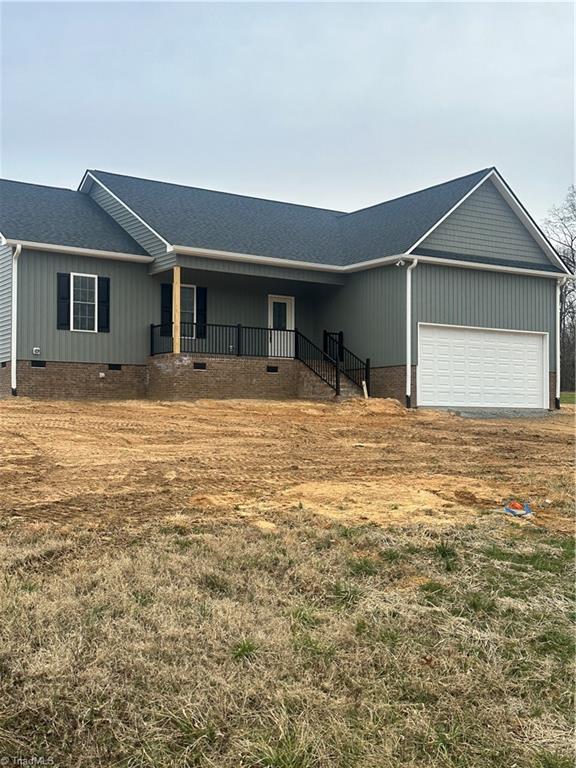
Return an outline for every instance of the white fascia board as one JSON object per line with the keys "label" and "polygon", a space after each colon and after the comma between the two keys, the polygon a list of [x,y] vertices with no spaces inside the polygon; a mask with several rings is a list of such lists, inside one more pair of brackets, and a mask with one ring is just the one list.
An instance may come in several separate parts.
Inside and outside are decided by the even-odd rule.
{"label": "white fascia board", "polygon": [[303,269],[343,274],[352,273],[395,263],[402,259],[413,259],[418,258],[419,262],[474,269],[481,269],[518,274],[552,277],[557,279],[563,276],[557,273],[498,265],[422,256],[410,253],[399,254],[343,266],[313,263],[304,261],[290,260],[239,253],[181,246],[176,245],[169,251],[178,254],[233,261],[239,261],[298,269]]}
{"label": "white fascia board", "polygon": [[407,258],[417,258],[419,262],[435,265],[482,270],[494,271],[538,277],[543,277],[559,279],[575,279],[575,275],[566,275],[555,272],[550,272],[541,270],[511,267],[493,264],[489,264],[436,257],[424,256],[416,254],[407,254]]}
{"label": "white fascia board", "polygon": [[239,261],[290,268],[336,273],[342,273],[358,271],[396,262],[404,255],[395,255],[383,257],[369,261],[344,266],[269,257],[250,254],[174,245],[169,252],[179,254],[231,261]]}
{"label": "white fascia board", "polygon": [[5,243],[11,246],[21,245],[24,249],[37,250],[51,252],[58,252],[66,254],[72,254],[91,257],[140,263],[150,263],[154,261],[154,257],[150,256],[131,254],[119,252],[68,246],[63,245],[19,240],[8,239]]}
{"label": "white fascia board", "polygon": [[84,192],[83,188],[87,183],[89,179],[91,183],[96,183],[103,189],[127,211],[133,216],[155,236],[169,249],[171,249],[170,243],[155,230],[140,216],[102,182],[89,171],[86,171],[77,191]]}

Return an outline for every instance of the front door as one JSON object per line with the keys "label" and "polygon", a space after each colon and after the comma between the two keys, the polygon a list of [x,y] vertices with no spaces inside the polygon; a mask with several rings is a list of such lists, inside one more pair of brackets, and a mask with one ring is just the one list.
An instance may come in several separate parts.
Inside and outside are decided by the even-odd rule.
{"label": "front door", "polygon": [[268,326],[270,330],[269,335],[269,357],[294,357],[294,297],[269,295],[268,300]]}

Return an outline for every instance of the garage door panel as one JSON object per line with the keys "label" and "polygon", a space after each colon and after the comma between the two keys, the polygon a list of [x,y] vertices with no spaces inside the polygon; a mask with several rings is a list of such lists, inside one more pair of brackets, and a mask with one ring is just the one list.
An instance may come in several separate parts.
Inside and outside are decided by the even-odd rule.
{"label": "garage door panel", "polygon": [[497,407],[525,407],[536,408],[547,407],[547,363],[546,336],[542,334],[444,326],[419,325],[418,388],[418,405]]}

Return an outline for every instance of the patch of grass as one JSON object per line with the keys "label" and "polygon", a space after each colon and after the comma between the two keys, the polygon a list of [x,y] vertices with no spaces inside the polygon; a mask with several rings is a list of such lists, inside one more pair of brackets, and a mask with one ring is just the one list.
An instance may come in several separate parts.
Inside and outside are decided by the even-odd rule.
{"label": "patch of grass", "polygon": [[355,576],[371,576],[378,573],[378,568],[376,563],[370,557],[355,557],[348,560],[348,565],[350,573]]}
{"label": "patch of grass", "polygon": [[496,612],[496,602],[490,595],[482,592],[471,592],[465,596],[465,604],[467,608],[474,613],[488,615]]}
{"label": "patch of grass", "polygon": [[430,603],[428,604],[439,606],[448,594],[448,590],[444,584],[433,580],[431,580],[420,585],[419,588],[420,593],[424,596],[425,602]]}
{"label": "patch of grass", "polygon": [[241,764],[251,768],[312,768],[315,764],[309,747],[301,742],[294,734],[289,733],[278,738],[269,740],[262,738],[257,742],[251,745],[243,757]]}
{"label": "patch of grass", "polygon": [[228,595],[231,590],[231,586],[228,580],[219,574],[213,572],[211,573],[203,573],[198,580],[199,585],[213,593],[219,595]]}
{"label": "patch of grass", "polygon": [[390,563],[395,563],[400,561],[404,559],[403,553],[397,549],[391,548],[387,548],[380,551],[380,557],[384,560]]}
{"label": "patch of grass", "polygon": [[153,594],[149,591],[143,590],[137,590],[132,593],[132,596],[135,602],[142,607],[146,607],[150,606],[154,602],[154,598]]}
{"label": "patch of grass", "polygon": [[443,563],[445,570],[450,572],[456,569],[457,553],[455,548],[443,541],[435,546],[435,554],[440,558]]}
{"label": "patch of grass", "polygon": [[356,586],[338,581],[333,584],[330,587],[329,593],[332,601],[337,607],[346,609],[352,607],[357,604],[360,598],[361,594],[360,590]]}
{"label": "patch of grass", "polygon": [[562,392],[560,398],[561,404],[569,404],[576,405],[576,392]]}
{"label": "patch of grass", "polygon": [[540,751],[534,755],[534,768],[574,768],[574,758],[566,754],[561,754],[558,752]]}
{"label": "patch of grass", "polygon": [[233,646],[232,651],[232,657],[236,660],[252,659],[256,654],[258,650],[258,645],[249,638],[245,638]]}
{"label": "patch of grass", "polygon": [[575,642],[574,633],[564,629],[560,629],[556,627],[551,627],[539,634],[532,640],[532,644],[538,653],[545,655],[550,655],[555,657],[563,663],[567,663],[574,658],[575,646]]}
{"label": "patch of grass", "polygon": [[498,561],[508,563],[522,570],[529,570],[533,569],[537,571],[553,573],[559,573],[566,569],[566,557],[564,553],[560,556],[555,553],[553,554],[540,548],[536,549],[531,552],[519,552],[505,549],[495,544],[484,549],[483,553],[488,557]]}
{"label": "patch of grass", "polygon": [[320,622],[319,618],[313,610],[306,606],[299,606],[291,611],[291,616],[295,625],[303,627],[312,628],[318,626]]}

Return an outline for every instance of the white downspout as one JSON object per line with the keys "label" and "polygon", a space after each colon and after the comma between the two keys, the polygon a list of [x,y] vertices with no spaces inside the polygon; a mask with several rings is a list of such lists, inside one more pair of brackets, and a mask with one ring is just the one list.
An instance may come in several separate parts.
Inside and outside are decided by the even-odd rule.
{"label": "white downspout", "polygon": [[561,328],[560,305],[561,287],[567,282],[567,277],[557,280],[556,289],[556,322],[555,345],[555,365],[556,369],[555,380],[555,408],[560,409],[561,383]]}
{"label": "white downspout", "polygon": [[12,284],[11,307],[11,363],[10,367],[11,381],[11,395],[17,396],[17,305],[18,294],[17,290],[18,284],[18,261],[22,248],[22,244],[17,244],[12,255]]}
{"label": "white downspout", "polygon": [[406,407],[411,408],[411,370],[412,366],[411,362],[412,356],[412,272],[418,264],[418,258],[415,258],[407,269],[406,274]]}

